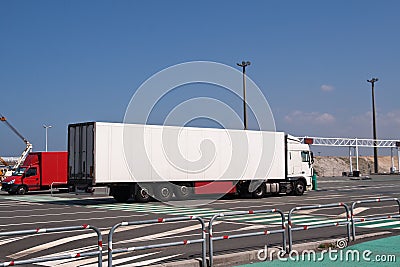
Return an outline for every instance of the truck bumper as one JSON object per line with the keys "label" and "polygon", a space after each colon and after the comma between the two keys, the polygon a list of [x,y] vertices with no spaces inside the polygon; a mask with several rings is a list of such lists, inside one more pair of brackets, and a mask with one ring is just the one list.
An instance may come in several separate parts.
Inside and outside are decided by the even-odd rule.
{"label": "truck bumper", "polygon": [[12,184],[2,183],[1,191],[12,192],[16,192],[18,187],[18,185]]}

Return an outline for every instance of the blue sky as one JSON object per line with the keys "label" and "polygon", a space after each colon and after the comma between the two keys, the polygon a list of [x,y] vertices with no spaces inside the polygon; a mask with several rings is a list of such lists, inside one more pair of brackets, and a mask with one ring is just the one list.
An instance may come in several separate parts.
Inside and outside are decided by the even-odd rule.
{"label": "blue sky", "polygon": [[[371,89],[366,80],[376,76],[380,79],[376,86],[378,138],[400,138],[400,89],[400,15],[400,1],[174,1],[10,1],[0,0],[0,74],[1,102],[0,111],[34,146],[35,150],[44,150],[44,134],[43,123],[54,126],[49,131],[49,150],[66,150],[67,124],[85,121],[110,121],[121,122],[130,99],[137,88],[152,75],[165,68],[179,63],[196,60],[207,60],[223,63],[233,67],[242,60],[249,60],[252,64],[247,70],[248,75],[261,88],[273,111],[277,129],[299,136],[372,137],[371,114]],[[18,155],[25,145],[4,126],[0,124],[0,156]],[[235,107],[240,115],[241,107],[239,102]]]}

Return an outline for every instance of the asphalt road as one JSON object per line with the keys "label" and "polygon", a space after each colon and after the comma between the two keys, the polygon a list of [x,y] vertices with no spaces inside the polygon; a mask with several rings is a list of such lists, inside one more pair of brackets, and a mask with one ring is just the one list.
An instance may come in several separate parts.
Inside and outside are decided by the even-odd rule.
{"label": "asphalt road", "polygon": [[[330,177],[318,178],[318,191],[311,191],[300,197],[283,195],[258,199],[225,198],[200,207],[187,207],[196,200],[181,203],[174,201],[167,204],[156,202],[144,203],[116,203],[111,197],[98,195],[92,196],[79,196],[67,194],[56,194],[52,197],[49,192],[31,193],[24,196],[11,196],[4,192],[0,192],[0,232],[60,227],[75,226],[90,224],[100,229],[103,235],[103,250],[107,251],[107,234],[112,226],[123,221],[134,221],[195,215],[201,217],[208,223],[211,216],[220,212],[279,209],[286,214],[294,207],[344,202],[350,206],[353,201],[381,198],[399,197],[400,187],[400,176],[396,175],[372,176],[370,180],[352,180],[346,177]],[[93,251],[97,245],[96,235],[89,230],[49,233],[37,235],[22,235],[6,237],[0,237],[0,262],[71,253]],[[113,249],[186,240],[192,240],[201,238],[200,224],[196,221],[129,226],[120,227],[114,235]],[[143,266],[168,261],[196,258],[200,257],[200,244],[189,245],[160,249],[154,249],[118,254],[113,257],[115,266]],[[216,221],[213,236],[221,236],[258,231],[280,229],[280,220],[277,214],[247,214],[240,216],[227,216]],[[239,251],[261,249],[265,246],[281,246],[281,234],[270,234],[272,235],[232,239],[226,239],[214,242],[215,255]],[[309,226],[323,222],[345,221],[345,209],[341,207],[294,212],[293,226]],[[293,232],[294,245],[316,240],[339,239],[346,237],[346,227],[330,227]],[[385,232],[394,235],[400,234],[400,222],[398,218],[371,222],[367,221],[359,223],[356,230],[357,236],[368,233]],[[355,211],[358,217],[366,217],[399,214],[399,208],[394,201],[358,205]],[[81,258],[70,260],[60,260],[55,262],[41,263],[31,266],[95,266],[96,258]]]}

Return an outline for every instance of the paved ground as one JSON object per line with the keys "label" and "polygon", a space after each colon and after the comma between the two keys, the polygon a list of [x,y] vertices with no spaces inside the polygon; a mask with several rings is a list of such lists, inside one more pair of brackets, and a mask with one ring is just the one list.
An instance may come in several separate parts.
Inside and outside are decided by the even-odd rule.
{"label": "paved ground", "polygon": [[[260,210],[278,208],[287,214],[292,207],[344,202],[348,204],[358,200],[373,199],[379,197],[398,197],[400,190],[400,176],[373,176],[371,180],[352,180],[343,177],[321,178],[318,182],[318,191],[311,191],[300,197],[290,196],[269,197],[262,199],[222,199],[198,208],[179,206],[180,202],[172,202],[168,205],[158,202],[144,203],[116,203],[112,198],[105,196],[88,197],[63,194],[52,196],[48,193],[32,193],[25,196],[11,196],[2,192],[0,196],[0,228],[2,232],[9,231],[88,224],[96,226],[102,231],[105,251],[107,247],[107,235],[111,226],[123,221],[135,221],[167,217],[188,216],[193,215],[203,217],[207,222],[215,213],[243,210]],[[0,239],[0,261],[18,260],[45,255],[53,255],[76,252],[79,247],[79,252],[92,251],[96,243],[95,235],[89,231],[56,234],[46,234],[38,236],[26,236],[4,237]],[[114,249],[175,241],[198,239],[200,235],[199,223],[184,222],[123,227],[115,235]],[[196,258],[200,256],[200,245],[196,244],[165,249],[147,250],[127,254],[115,255],[114,266],[141,266],[168,261]],[[226,217],[216,223],[214,236],[221,236],[247,232],[280,229],[280,220],[277,215],[265,214],[249,214],[242,216]],[[220,255],[225,253],[258,249],[268,246],[279,246],[281,242],[281,235],[265,236],[218,241],[214,242],[215,255]],[[293,225],[302,226],[311,226],[322,222],[335,222],[345,220],[345,211],[342,206],[337,208],[300,211],[295,212]],[[294,232],[294,245],[317,240],[342,238],[346,236],[346,227],[332,227]],[[398,219],[383,219],[373,222],[361,222],[357,225],[356,234],[362,234],[384,231],[391,235],[400,235],[400,223]],[[398,208],[395,202],[382,202],[365,205],[358,205],[355,211],[358,217],[378,215],[398,214]],[[95,259],[75,259],[34,265],[41,266],[95,266]],[[195,201],[186,201],[185,204]]]}
{"label": "paved ground", "polygon": [[294,254],[286,258],[251,264],[241,265],[241,267],[285,266],[334,266],[342,265],[347,266],[399,266],[400,256],[399,244],[400,242],[400,236],[391,236],[393,237],[384,238],[350,246],[342,250],[325,250],[325,253],[320,252],[314,255],[309,254],[305,254],[298,256]]}

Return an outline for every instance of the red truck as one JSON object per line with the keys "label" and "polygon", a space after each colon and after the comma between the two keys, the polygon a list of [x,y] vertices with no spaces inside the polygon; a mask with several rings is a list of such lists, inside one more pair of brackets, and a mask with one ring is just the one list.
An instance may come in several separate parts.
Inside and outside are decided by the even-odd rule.
{"label": "red truck", "polygon": [[6,191],[10,194],[15,194],[22,195],[29,191],[46,190],[52,187],[67,187],[67,172],[68,152],[30,152],[22,165],[18,168],[15,171],[12,175],[3,180],[1,190]]}

